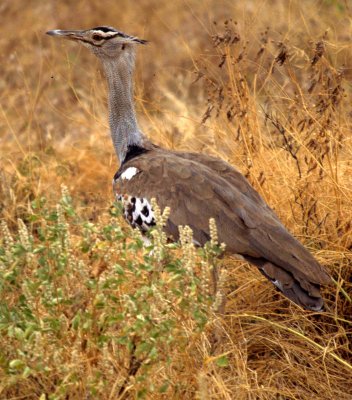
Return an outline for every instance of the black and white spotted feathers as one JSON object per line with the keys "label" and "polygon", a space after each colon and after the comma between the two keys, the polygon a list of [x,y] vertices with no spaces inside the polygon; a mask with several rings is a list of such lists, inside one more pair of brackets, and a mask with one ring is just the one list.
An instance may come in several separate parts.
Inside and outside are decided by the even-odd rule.
{"label": "black and white spotted feathers", "polygon": [[[123,206],[124,217],[133,228],[139,228],[143,232],[148,231],[151,227],[155,225],[154,213],[153,212],[152,207],[148,200],[144,198],[139,198],[134,196],[124,195],[117,193],[115,193],[117,201],[122,202]],[[137,168],[133,167],[129,167],[119,175],[114,178],[114,183],[118,180],[124,181],[125,180],[131,180],[138,172]]]}

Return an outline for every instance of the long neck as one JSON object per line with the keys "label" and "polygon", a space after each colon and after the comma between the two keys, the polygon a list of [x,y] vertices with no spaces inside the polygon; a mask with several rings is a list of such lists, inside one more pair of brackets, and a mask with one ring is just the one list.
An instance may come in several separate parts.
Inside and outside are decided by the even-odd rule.
{"label": "long neck", "polygon": [[143,141],[143,136],[139,130],[134,108],[133,97],[133,83],[134,55],[131,51],[115,59],[104,60],[103,64],[108,83],[109,95],[108,99],[109,107],[109,120],[112,139],[116,153],[121,163],[124,160],[129,146],[133,145],[142,147]]}

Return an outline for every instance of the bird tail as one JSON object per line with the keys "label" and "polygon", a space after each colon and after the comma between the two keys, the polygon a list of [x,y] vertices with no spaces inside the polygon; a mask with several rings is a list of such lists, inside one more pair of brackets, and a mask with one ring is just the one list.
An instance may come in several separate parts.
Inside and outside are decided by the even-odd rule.
{"label": "bird tail", "polygon": [[286,288],[281,286],[280,281],[277,285],[273,282],[279,289],[284,295],[297,304],[304,308],[308,310],[319,312],[319,311],[323,311],[324,307],[324,302],[320,294],[318,285],[310,284],[314,289],[314,291],[307,291],[303,289],[299,282],[293,280],[292,284]]}
{"label": "bird tail", "polygon": [[318,312],[319,311],[323,311],[324,307],[324,302],[320,293],[320,285],[309,282],[306,278],[298,276],[294,276],[280,267],[265,260],[249,257],[245,257],[249,262],[257,266],[261,273],[268,279],[289,299],[305,309]]}

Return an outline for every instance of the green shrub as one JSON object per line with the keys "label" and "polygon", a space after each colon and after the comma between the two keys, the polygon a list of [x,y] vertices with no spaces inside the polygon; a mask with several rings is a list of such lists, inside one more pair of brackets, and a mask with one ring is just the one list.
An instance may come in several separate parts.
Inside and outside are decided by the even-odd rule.
{"label": "green shrub", "polygon": [[183,352],[197,352],[195,344],[213,320],[214,308],[218,307],[220,294],[214,296],[210,278],[212,268],[216,268],[217,258],[221,251],[217,244],[215,223],[211,220],[212,240],[202,249],[195,249],[191,230],[187,227],[180,228],[180,244],[169,244],[162,228],[168,216],[168,208],[162,213],[153,201],[158,223],[149,236],[150,245],[146,246],[140,232],[126,227],[120,216],[121,210],[116,204],[96,223],[86,221],[77,214],[67,190],[64,186],[61,199],[54,210],[48,207],[44,198],[34,201],[26,224],[19,219],[17,235],[12,235],[3,220],[0,253],[0,368],[3,395],[11,396],[32,393],[34,398],[62,399],[67,397],[84,398],[91,394],[105,399],[131,390],[138,398],[153,392],[167,392],[172,379],[169,372],[182,367],[179,357]]}

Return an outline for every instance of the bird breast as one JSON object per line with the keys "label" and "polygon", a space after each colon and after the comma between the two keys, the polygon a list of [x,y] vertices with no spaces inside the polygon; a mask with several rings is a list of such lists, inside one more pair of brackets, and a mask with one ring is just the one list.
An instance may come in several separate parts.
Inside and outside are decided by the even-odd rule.
{"label": "bird breast", "polygon": [[117,201],[122,203],[124,216],[128,223],[134,228],[139,228],[143,232],[145,232],[155,225],[154,213],[151,205],[148,199],[126,194],[118,193],[119,186],[123,185],[123,181],[129,181],[140,172],[136,167],[129,167],[122,172],[117,178],[113,180],[113,185],[115,189],[118,189],[115,193]]}

